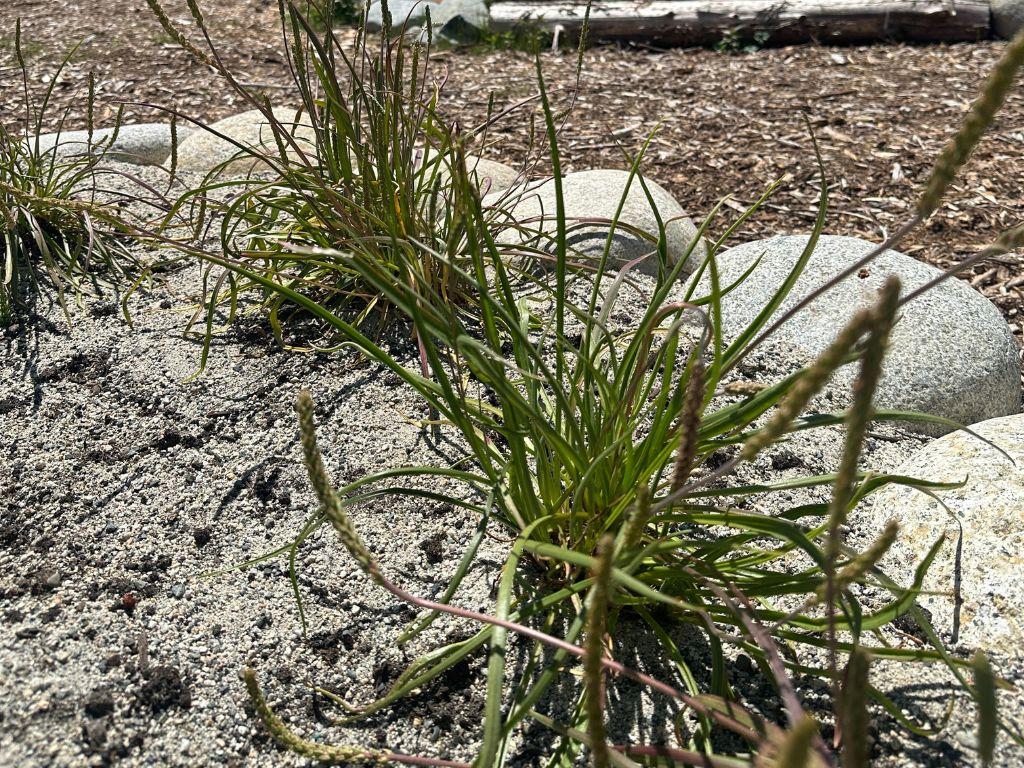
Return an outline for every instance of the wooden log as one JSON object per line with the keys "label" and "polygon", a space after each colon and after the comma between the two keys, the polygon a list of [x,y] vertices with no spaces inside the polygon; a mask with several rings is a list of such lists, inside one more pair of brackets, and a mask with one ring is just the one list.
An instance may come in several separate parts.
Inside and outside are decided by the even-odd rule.
{"label": "wooden log", "polygon": [[[714,44],[726,37],[773,46],[813,41],[825,44],[858,44],[889,40],[928,42],[976,41],[990,37],[990,12],[988,0],[655,0],[646,3],[633,0],[599,0],[593,4],[590,22],[591,38],[606,40],[638,40],[658,45],[691,46]],[[492,27],[501,31],[529,26],[551,30],[559,26],[568,37],[579,34],[587,4],[578,0],[555,2],[540,0],[500,0],[491,4]]]}

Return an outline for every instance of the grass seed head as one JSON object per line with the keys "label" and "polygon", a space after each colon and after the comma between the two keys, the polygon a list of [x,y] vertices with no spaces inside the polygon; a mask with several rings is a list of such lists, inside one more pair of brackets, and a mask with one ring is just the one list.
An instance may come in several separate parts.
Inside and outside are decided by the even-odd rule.
{"label": "grass seed head", "polygon": [[793,388],[780,404],[767,424],[747,440],[740,454],[743,461],[751,461],[764,449],[783,436],[814,396],[818,394],[844,360],[861,336],[870,329],[875,321],[873,311],[866,309],[855,314],[831,344],[805,372]]}
{"label": "grass seed head", "polygon": [[322,510],[337,532],[343,544],[357,562],[362,570],[376,581],[380,582],[380,573],[375,559],[358,534],[345,508],[344,504],[331,483],[323,463],[322,455],[318,446],[314,418],[314,404],[310,393],[305,390],[299,393],[296,408],[298,414],[301,439],[305,463],[312,487],[320,503]]}
{"label": "grass seed head", "polygon": [[804,717],[787,733],[779,744],[776,755],[772,764],[775,768],[810,768],[813,764],[813,742],[818,733],[817,722],[809,717]]}
{"label": "grass seed head", "polygon": [[[897,521],[892,520],[870,546],[840,570],[835,576],[835,593],[839,593],[864,577],[871,569],[875,567],[888,551],[897,538],[899,527]],[[827,599],[827,585],[823,584],[816,592],[816,601],[820,603]]]}
{"label": "grass seed head", "polygon": [[887,350],[899,300],[900,283],[897,277],[890,277],[880,290],[879,299],[871,314],[869,335],[861,359],[859,373],[853,384],[853,402],[848,410],[843,454],[834,487],[830,508],[830,554],[834,558],[839,551],[838,530],[845,523],[848,506],[856,479],[860,454],[868,426],[874,414],[873,405],[874,395],[881,377],[884,357]]}
{"label": "grass seed head", "polygon": [[995,115],[1002,106],[1011,87],[1017,72],[1024,63],[1024,29],[1022,29],[1009,44],[987,80],[981,95],[974,103],[961,128],[939,156],[917,206],[918,215],[923,219],[929,218],[939,206],[945,193],[961,168],[968,160],[992,122]]}
{"label": "grass seed head", "polygon": [[680,421],[680,441],[675,460],[671,491],[675,492],[682,488],[690,476],[697,453],[699,428],[705,387],[704,365],[698,351],[687,385],[687,390]]}
{"label": "grass seed head", "polygon": [[870,756],[870,714],[868,709],[869,691],[869,668],[871,661],[871,655],[859,646],[851,655],[845,671],[839,706],[843,740],[842,757],[842,768],[868,768]]}
{"label": "grass seed head", "polygon": [[607,627],[607,618],[610,595],[610,581],[614,548],[613,538],[606,534],[599,542],[593,571],[594,581],[587,617],[587,628],[584,663],[584,678],[586,686],[587,721],[592,759],[594,768],[608,768],[610,764],[609,750],[604,724],[604,694],[602,658],[604,654],[603,640]]}
{"label": "grass seed head", "polygon": [[645,484],[637,490],[636,499],[623,526],[620,553],[633,553],[639,546],[645,529],[651,517],[651,495],[650,490]]}
{"label": "grass seed head", "polygon": [[388,762],[388,753],[364,747],[329,745],[304,740],[292,731],[288,727],[269,706],[260,688],[253,669],[245,668],[242,673],[254,710],[268,732],[279,744],[308,759],[323,763],[338,765],[382,765]]}
{"label": "grass seed head", "polygon": [[985,653],[978,650],[972,661],[978,716],[978,748],[983,766],[990,766],[994,759],[998,728],[996,689],[995,677],[990,663]]}

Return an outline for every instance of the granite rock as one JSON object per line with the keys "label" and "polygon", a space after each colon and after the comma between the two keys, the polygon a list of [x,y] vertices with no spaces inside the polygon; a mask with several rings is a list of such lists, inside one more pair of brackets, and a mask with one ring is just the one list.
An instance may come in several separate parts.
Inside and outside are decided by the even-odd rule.
{"label": "granite rock", "polygon": [[990,5],[993,31],[1000,37],[1009,40],[1020,30],[1024,27],[1024,0],[991,0]]}
{"label": "granite rock", "polygon": [[[151,123],[145,124],[122,125],[111,143],[114,128],[97,129],[93,133],[91,145],[87,130],[64,131],[57,133],[42,134],[38,137],[40,153],[55,151],[59,157],[72,157],[101,152],[108,159],[137,165],[159,165],[167,159],[171,150],[171,129],[168,123]],[[179,124],[177,130],[179,143],[183,141],[192,131],[191,127]]]}
{"label": "granite rock", "polygon": [[[876,399],[877,407],[935,415],[964,426],[1021,411],[1020,350],[999,310],[964,281],[950,279],[903,307],[895,327]],[[855,311],[873,303],[884,280],[892,274],[900,278],[905,293],[939,274],[938,270],[893,250],[881,254],[873,263],[826,292],[779,329],[765,344],[760,357],[775,357],[781,365],[810,363],[832,340]],[[723,298],[723,323],[726,340],[736,338],[770,300],[802,253],[807,236],[782,236],[737,246],[717,256],[722,286],[734,282],[759,258],[752,275]],[[822,236],[802,275],[774,318],[872,249],[874,244],[852,237]],[[848,366],[837,373],[833,389],[842,408],[848,395],[856,367]],[[953,428],[945,425],[915,423],[912,427],[928,434],[943,434]],[[707,294],[710,280],[703,276],[698,295]]]}
{"label": "granite rock", "polygon": [[[630,183],[628,171],[600,169],[569,173],[562,181],[570,260],[594,263],[604,252],[609,232],[625,193],[625,200],[612,237],[609,252],[609,271],[634,260],[641,259],[634,269],[645,274],[657,275],[659,230],[655,210],[664,224],[668,267],[674,266],[680,259],[686,259],[681,275],[687,275],[700,264],[707,252],[702,241],[689,250],[697,235],[697,229],[673,196],[661,186],[649,179],[644,179],[651,196],[649,200],[637,176]],[[516,226],[505,229],[498,239],[507,244],[521,244],[553,254],[555,250],[556,220],[556,189],[552,179],[525,185],[486,200],[516,222]],[[551,268],[552,261],[539,262],[542,267]]]}
{"label": "granite rock", "polygon": [[[222,119],[210,125],[210,130],[197,129],[180,143],[178,154],[178,170],[207,173],[219,167],[222,172],[243,175],[263,166],[260,161],[246,154],[234,143],[217,135],[214,131],[240,144],[276,155],[277,151],[272,130],[260,110],[251,110]],[[300,116],[296,121],[296,109],[288,107],[275,107],[273,113],[276,119],[294,134],[296,141],[304,152],[313,148],[313,132],[307,121]]]}
{"label": "granite rock", "polygon": [[[931,613],[933,625],[950,642],[1019,656],[1024,645],[1024,515],[1024,415],[1019,414],[988,420],[971,428],[1010,456],[966,432],[951,433],[923,447],[897,470],[897,474],[938,482],[966,482],[961,488],[937,491],[935,497],[907,486],[889,486],[878,493],[872,507],[872,532],[879,531],[888,519],[897,518],[900,524],[900,536],[881,565],[905,585],[911,583],[912,569],[940,537],[945,541],[925,578],[924,591],[917,603]],[[958,570],[962,602],[958,619],[953,589]]]}

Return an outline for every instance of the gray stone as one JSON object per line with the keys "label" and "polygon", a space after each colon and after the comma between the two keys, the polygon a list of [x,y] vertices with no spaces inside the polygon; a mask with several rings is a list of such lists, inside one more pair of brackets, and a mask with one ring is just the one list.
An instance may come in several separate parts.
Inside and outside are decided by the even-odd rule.
{"label": "gray stone", "polygon": [[[966,425],[1021,411],[1019,348],[1002,316],[992,304],[962,280],[950,279],[902,308],[893,336],[876,398],[877,407],[936,415]],[[870,266],[833,287],[790,320],[766,342],[760,357],[798,365],[810,363],[831,341],[855,310],[876,302],[878,289],[889,275],[900,277],[904,293],[940,274],[938,270],[893,250],[881,254]],[[761,259],[751,276],[723,299],[723,323],[726,340],[733,339],[754,319],[785,279],[807,242],[807,236],[783,236],[741,245],[717,256],[722,286],[736,281],[757,258]],[[773,319],[871,250],[874,244],[851,237],[822,236],[802,275]],[[841,399],[848,396],[856,367],[848,365],[836,375],[834,393]],[[911,428],[931,435],[950,431],[941,425],[911,424]],[[697,295],[706,295],[710,282],[705,275]]]}
{"label": "gray stone", "polygon": [[469,155],[466,159],[467,165],[479,188],[484,195],[491,193],[503,191],[511,187],[518,181],[520,174],[517,170],[503,163],[485,158],[481,158]]}
{"label": "gray stone", "polygon": [[999,36],[1008,40],[1024,27],[1024,0],[991,0],[990,5],[993,31]]}
{"label": "gray stone", "polygon": [[[388,5],[394,28],[406,27],[408,33],[422,34],[422,27],[426,20],[426,9],[429,8],[434,35],[451,42],[472,42],[478,39],[482,30],[486,29],[490,21],[490,15],[485,0],[389,0]],[[367,11],[367,25],[372,30],[379,30],[382,24],[382,8],[379,0],[372,0]]]}
{"label": "gray stone", "polygon": [[[219,167],[224,172],[243,175],[263,166],[261,162],[246,154],[230,141],[217,135],[214,131],[242,145],[266,152],[276,157],[278,151],[273,132],[260,110],[251,110],[219,120],[208,127],[212,130],[197,129],[180,144],[178,152],[178,170],[207,173]],[[288,107],[274,107],[273,116],[296,137],[296,141],[304,152],[313,148],[313,130],[302,116],[296,122],[296,109]]]}
{"label": "gray stone", "polygon": [[[484,196],[504,191],[513,186],[520,178],[519,172],[506,164],[485,158],[469,155],[466,159],[466,166],[470,173],[471,179]],[[450,179],[450,158],[443,158],[437,172],[441,180],[442,187],[448,184]],[[433,183],[432,175],[434,171],[431,169],[426,175],[426,183]],[[429,154],[428,159],[423,162],[429,162]]]}
{"label": "gray stone", "polygon": [[[94,130],[91,146],[87,130],[63,131],[59,133],[40,134],[39,139],[39,148],[41,152],[55,151],[59,157],[72,157],[101,152],[109,159],[127,163],[146,165],[159,165],[167,159],[171,150],[171,134],[170,125],[166,123],[122,125],[112,143],[110,139],[113,133],[113,127]],[[177,131],[180,143],[193,131],[191,127],[179,124]]]}
{"label": "gray stone", "polygon": [[[609,266],[614,268],[637,259],[642,259],[634,269],[654,276],[658,273],[657,240],[659,233],[655,209],[664,223],[668,266],[672,267],[686,255],[697,234],[697,229],[679,204],[667,190],[649,179],[644,179],[654,202],[654,209],[637,176],[625,191],[630,173],[620,170],[591,170],[567,174],[562,182],[570,258],[591,263],[603,255],[610,227],[625,194],[625,202],[619,215],[609,250]],[[556,228],[556,185],[550,179],[541,183],[521,186],[500,196],[492,195],[485,201],[509,214],[520,227],[506,229],[498,239],[507,244],[520,243],[554,253]],[[693,248],[682,271],[683,276],[691,273],[705,257],[705,247],[702,241]]]}
{"label": "gray stone", "polygon": [[[1013,463],[991,446],[963,431],[949,434],[923,447],[896,471],[923,480],[967,483],[962,487],[935,493],[941,500],[905,486],[889,486],[876,495],[867,528],[876,535],[891,517],[900,523],[900,536],[880,565],[904,586],[910,585],[914,568],[938,539],[946,539],[924,580],[924,590],[936,594],[922,594],[917,602],[931,614],[934,627],[953,642],[1020,656],[1024,643],[1024,443],[1024,415],[1016,414],[976,424],[971,429],[1009,454]],[[954,579],[959,569],[962,601],[957,637],[953,637],[955,618]],[[962,535],[960,558],[956,546]]]}
{"label": "gray stone", "polygon": [[[438,3],[425,0],[389,0],[388,9],[391,15],[393,26],[400,27],[407,24],[411,26],[419,26],[425,18],[425,9],[429,4],[432,14]],[[370,30],[376,31],[380,29],[383,23],[382,4],[379,0],[375,0],[367,7],[367,25]]]}

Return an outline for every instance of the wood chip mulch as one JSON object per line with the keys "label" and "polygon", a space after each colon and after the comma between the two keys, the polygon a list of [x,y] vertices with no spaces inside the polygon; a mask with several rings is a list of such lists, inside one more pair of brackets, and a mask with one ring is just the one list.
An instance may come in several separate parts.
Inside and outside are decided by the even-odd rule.
{"label": "wood chip mulch", "polygon": [[[848,48],[800,46],[733,55],[707,50],[596,46],[587,53],[581,91],[564,132],[561,146],[566,170],[620,166],[654,132],[646,158],[646,174],[669,188],[696,219],[702,217],[722,196],[731,195],[726,213],[733,216],[774,180],[784,176],[788,182],[758,216],[742,228],[732,244],[775,234],[806,232],[813,224],[818,196],[817,167],[803,115],[808,116],[820,143],[830,183],[830,211],[826,232],[878,240],[908,218],[934,158],[955,130],[1004,45],[996,42],[929,46],[881,45]],[[80,0],[55,4],[38,0],[0,2],[0,120],[14,124],[22,87],[13,54],[14,20],[20,16],[31,68],[30,91],[39,96],[60,57],[77,41],[83,42],[55,89],[55,115],[69,107],[68,127],[83,127],[85,83],[90,69],[95,70],[104,104],[98,112],[101,124],[112,120],[118,100],[127,100],[126,123],[159,119],[159,113],[141,103],[170,106],[210,121],[246,109],[244,102],[205,67],[192,61],[166,37],[142,0]],[[955,186],[944,209],[903,243],[903,252],[942,268],[976,252],[1007,228],[1024,224],[1024,83],[1016,88],[994,127]],[[249,82],[284,104],[293,98],[281,46],[276,4],[270,0],[207,0],[208,21],[226,62]],[[442,53],[437,59],[448,69],[445,102],[450,113],[468,127],[480,123],[492,92],[500,109],[537,93],[533,56],[513,51]],[[979,264],[966,278],[999,307],[1018,335],[1024,334],[1024,254],[1013,254]],[[486,154],[511,162],[527,157],[534,104],[491,130]],[[557,103],[565,105],[574,79],[575,54],[543,54],[544,75]],[[165,2],[172,18],[185,25],[189,18],[183,2]]]}

